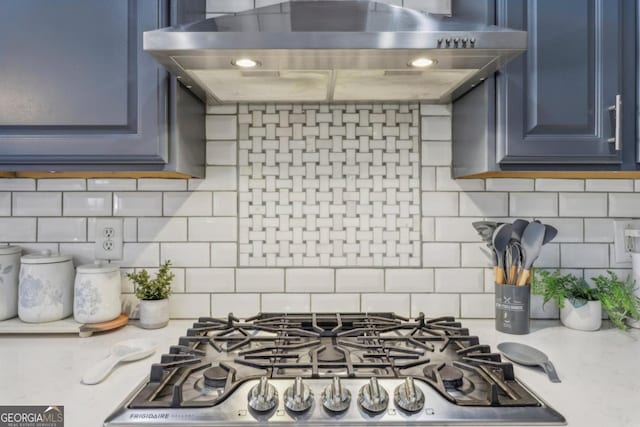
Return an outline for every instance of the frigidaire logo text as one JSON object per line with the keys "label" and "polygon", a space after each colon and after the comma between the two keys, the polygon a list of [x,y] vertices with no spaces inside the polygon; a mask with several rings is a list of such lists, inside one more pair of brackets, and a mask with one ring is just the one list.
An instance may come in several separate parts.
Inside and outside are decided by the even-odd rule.
{"label": "frigidaire logo text", "polygon": [[64,406],[0,406],[0,427],[64,427]]}

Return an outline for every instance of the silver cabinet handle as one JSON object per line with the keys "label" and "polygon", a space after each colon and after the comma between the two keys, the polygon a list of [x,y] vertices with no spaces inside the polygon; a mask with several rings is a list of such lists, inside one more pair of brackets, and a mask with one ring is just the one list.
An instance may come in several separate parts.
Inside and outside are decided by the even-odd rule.
{"label": "silver cabinet handle", "polygon": [[622,95],[618,94],[615,99],[615,105],[609,106],[608,109],[610,111],[615,111],[615,124],[614,137],[607,140],[609,143],[613,143],[616,151],[620,151],[622,143]]}

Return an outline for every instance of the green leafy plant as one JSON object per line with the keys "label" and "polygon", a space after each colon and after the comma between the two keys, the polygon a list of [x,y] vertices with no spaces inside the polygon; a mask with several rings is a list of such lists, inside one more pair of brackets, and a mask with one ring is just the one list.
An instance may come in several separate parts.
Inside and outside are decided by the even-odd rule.
{"label": "green leafy plant", "polygon": [[625,318],[640,319],[640,299],[634,293],[635,282],[630,278],[622,280],[614,273],[608,270],[607,275],[601,275],[593,278],[594,287],[590,287],[585,280],[570,274],[563,275],[558,271],[535,270],[532,282],[532,293],[543,296],[544,304],[553,300],[560,308],[564,307],[565,298],[576,308],[580,307],[590,301],[601,301],[603,310],[607,313],[612,323],[620,329],[626,330]]}
{"label": "green leafy plant", "polygon": [[127,277],[134,282],[135,288],[135,295],[142,300],[159,300],[167,298],[171,293],[171,284],[175,276],[173,272],[170,271],[171,261],[167,260],[160,268],[154,279],[151,279],[146,269],[143,269],[139,272],[127,274]]}
{"label": "green leafy plant", "polygon": [[543,296],[544,304],[550,301],[554,301],[560,308],[563,308],[565,299],[569,300],[572,305],[577,308],[584,305],[589,301],[594,301],[598,300],[596,289],[589,287],[585,280],[572,274],[563,275],[557,270],[552,272],[544,270],[535,269],[532,281],[532,293]]}
{"label": "green leafy plant", "polygon": [[607,275],[600,275],[592,279],[596,287],[599,300],[601,301],[603,310],[607,313],[611,322],[617,327],[626,331],[627,327],[624,321],[629,318],[637,320],[640,319],[640,299],[634,294],[635,284],[633,280],[629,277],[624,280],[621,279],[614,273],[608,270]]}

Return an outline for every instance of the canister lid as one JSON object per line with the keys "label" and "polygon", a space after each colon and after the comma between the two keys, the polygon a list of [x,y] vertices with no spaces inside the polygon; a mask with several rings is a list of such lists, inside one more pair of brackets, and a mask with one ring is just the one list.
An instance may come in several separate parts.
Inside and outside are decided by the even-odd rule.
{"label": "canister lid", "polygon": [[21,252],[22,248],[15,246],[3,245],[5,246],[0,246],[0,255],[9,255],[19,253]]}
{"label": "canister lid", "polygon": [[26,255],[21,257],[21,263],[26,264],[44,264],[57,263],[71,261],[72,257],[67,255],[53,254],[48,250],[39,253]]}
{"label": "canister lid", "polygon": [[100,261],[96,261],[92,264],[87,264],[81,265],[77,267],[77,273],[93,274],[110,273],[114,272],[119,271],[119,267],[114,264],[105,263]]}

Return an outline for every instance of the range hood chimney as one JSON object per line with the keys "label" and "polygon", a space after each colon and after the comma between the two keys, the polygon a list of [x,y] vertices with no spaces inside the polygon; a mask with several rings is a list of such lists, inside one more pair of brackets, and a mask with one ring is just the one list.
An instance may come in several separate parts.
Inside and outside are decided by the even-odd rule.
{"label": "range hood chimney", "polygon": [[453,17],[427,15],[414,10],[366,0],[296,0],[251,10],[233,15],[225,15],[186,25],[144,32],[144,48],[200,98],[209,104],[245,102],[328,102],[419,101],[437,103],[449,103],[462,95],[526,49],[527,32],[461,21]]}

